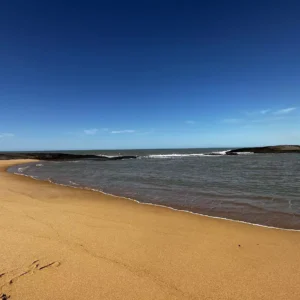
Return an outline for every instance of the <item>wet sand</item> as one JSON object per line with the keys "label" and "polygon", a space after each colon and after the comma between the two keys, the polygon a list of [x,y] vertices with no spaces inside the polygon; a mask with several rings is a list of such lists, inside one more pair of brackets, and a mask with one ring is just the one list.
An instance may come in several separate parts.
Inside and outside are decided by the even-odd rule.
{"label": "wet sand", "polygon": [[272,229],[218,219],[204,217],[160,207],[139,204],[133,201],[94,192],[55,185],[4,172],[8,166],[26,161],[0,161],[0,233],[1,237],[0,258],[0,281],[1,293],[14,299],[30,300],[41,299],[155,299],[240,299],[300,299],[300,232]]}

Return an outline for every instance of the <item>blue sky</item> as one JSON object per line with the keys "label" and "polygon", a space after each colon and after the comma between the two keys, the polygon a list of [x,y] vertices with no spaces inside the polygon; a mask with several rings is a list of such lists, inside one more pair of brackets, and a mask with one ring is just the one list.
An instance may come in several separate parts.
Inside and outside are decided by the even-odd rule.
{"label": "blue sky", "polygon": [[95,149],[195,147],[226,147],[277,144],[300,144],[300,33],[299,1],[106,1],[30,1],[5,0],[1,2],[0,19],[0,150]]}

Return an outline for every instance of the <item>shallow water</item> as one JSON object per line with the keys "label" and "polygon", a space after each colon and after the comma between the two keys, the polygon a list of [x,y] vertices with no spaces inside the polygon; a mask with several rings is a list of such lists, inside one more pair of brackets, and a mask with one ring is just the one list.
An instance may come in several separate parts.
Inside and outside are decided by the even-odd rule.
{"label": "shallow water", "polygon": [[91,161],[59,162],[42,162],[12,167],[8,171],[35,177],[35,178],[77,187],[86,187],[134,199],[143,202],[158,204],[208,215],[228,218],[258,224],[283,228],[300,229],[300,154],[254,154],[234,156],[203,156],[204,153],[221,151],[225,149],[172,149],[170,150],[138,150],[116,151],[75,151],[84,153],[103,154],[111,156],[120,155],[140,155],[139,159],[116,161]]}

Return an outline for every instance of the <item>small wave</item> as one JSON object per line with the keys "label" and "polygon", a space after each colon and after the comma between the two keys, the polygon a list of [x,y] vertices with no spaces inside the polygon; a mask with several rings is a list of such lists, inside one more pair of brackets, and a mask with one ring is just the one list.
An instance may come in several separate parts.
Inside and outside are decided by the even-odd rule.
{"label": "small wave", "polygon": [[78,184],[72,181],[69,181],[70,184],[74,185],[78,185]]}
{"label": "small wave", "polygon": [[45,165],[42,164],[36,164],[36,167],[41,167]]}
{"label": "small wave", "polygon": [[104,158],[112,159],[113,158],[121,158],[125,156],[121,154],[117,155],[96,155],[96,156]]}
{"label": "small wave", "polygon": [[25,170],[29,168],[29,166],[25,166],[27,167],[19,167],[18,170],[19,173],[23,173]]}
{"label": "small wave", "polygon": [[146,156],[143,158],[172,158],[189,157],[195,157],[206,156],[205,154],[201,153],[197,153],[193,154],[155,154]]}
{"label": "small wave", "polygon": [[227,152],[231,150],[223,150],[225,151],[221,151],[211,152],[211,154],[216,155],[226,155]]}
{"label": "small wave", "polygon": [[237,152],[238,155],[249,155],[254,154],[254,152]]}
{"label": "small wave", "polygon": [[226,155],[226,152],[231,151],[229,150],[225,150],[225,151],[221,151],[206,153],[188,153],[178,154],[174,153],[170,154],[154,154],[142,157],[145,158],[172,158],[191,157],[205,157],[209,156],[209,157]]}

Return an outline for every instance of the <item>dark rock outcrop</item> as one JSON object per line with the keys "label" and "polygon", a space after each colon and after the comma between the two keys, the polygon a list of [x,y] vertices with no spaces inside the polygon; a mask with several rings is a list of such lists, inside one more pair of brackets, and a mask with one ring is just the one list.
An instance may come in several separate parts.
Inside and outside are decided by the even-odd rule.
{"label": "dark rock outcrop", "polygon": [[238,155],[238,153],[236,152],[227,151],[226,154],[227,155]]}
{"label": "dark rock outcrop", "polygon": [[21,152],[19,153],[7,152],[5,153],[0,153],[0,160],[17,159],[28,159],[47,160],[51,161],[82,160],[94,160],[101,161],[114,160],[131,159],[135,159],[138,157],[136,156],[119,156],[111,157],[92,155],[69,154],[67,153],[44,152]]}
{"label": "dark rock outcrop", "polygon": [[300,146],[298,145],[280,145],[276,146],[256,147],[243,148],[231,150],[226,153],[227,155],[231,155],[234,153],[236,154],[240,152],[243,153],[243,152],[262,153],[300,153]]}

